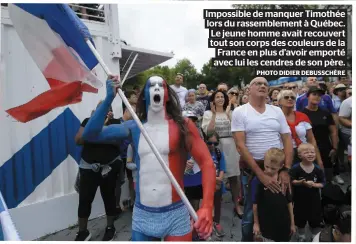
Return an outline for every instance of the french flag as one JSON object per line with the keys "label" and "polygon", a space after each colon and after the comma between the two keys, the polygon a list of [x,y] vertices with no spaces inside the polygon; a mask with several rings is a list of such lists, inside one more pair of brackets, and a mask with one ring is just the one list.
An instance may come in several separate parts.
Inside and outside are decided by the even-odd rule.
{"label": "french flag", "polygon": [[[94,44],[88,29],[67,4],[9,4],[9,13],[14,27],[22,42],[34,61],[42,72],[47,81],[49,86],[49,90],[39,95],[26,103],[8,110],[6,112],[19,121],[25,123],[41,116],[56,108],[67,105],[77,103],[81,101],[83,92],[97,93],[102,84],[92,72],[92,69],[99,63],[87,44],[85,40],[89,40]],[[27,82],[25,78],[23,82]]]}
{"label": "french flag", "polygon": [[20,241],[20,238],[18,233],[12,220],[7,208],[6,204],[2,195],[0,191],[0,241]]}

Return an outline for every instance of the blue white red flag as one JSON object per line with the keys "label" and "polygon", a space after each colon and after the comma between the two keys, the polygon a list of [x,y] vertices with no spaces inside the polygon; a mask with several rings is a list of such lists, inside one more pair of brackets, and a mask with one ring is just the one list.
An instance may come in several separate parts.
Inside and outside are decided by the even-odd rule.
{"label": "blue white red flag", "polygon": [[1,191],[0,194],[0,241],[20,241],[20,238],[13,222],[8,211],[6,204],[2,196]]}
{"label": "blue white red flag", "polygon": [[11,20],[17,33],[25,47],[45,77],[49,85],[49,90],[37,96],[27,103],[5,111],[20,122],[27,122],[43,115],[55,108],[80,102],[82,99],[82,92],[89,92],[94,93],[103,85],[91,71],[98,63],[98,61],[91,51],[86,42],[89,39],[94,44],[88,29],[67,4],[9,4],[9,12]]}

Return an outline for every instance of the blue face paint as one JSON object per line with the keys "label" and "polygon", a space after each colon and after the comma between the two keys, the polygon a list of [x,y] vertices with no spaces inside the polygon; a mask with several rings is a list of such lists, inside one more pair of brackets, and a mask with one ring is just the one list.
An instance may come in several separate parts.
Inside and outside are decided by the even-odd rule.
{"label": "blue face paint", "polygon": [[144,95],[146,106],[146,113],[148,112],[148,108],[150,104],[150,91],[149,91],[151,83],[149,79],[148,79],[145,86],[144,91]]}

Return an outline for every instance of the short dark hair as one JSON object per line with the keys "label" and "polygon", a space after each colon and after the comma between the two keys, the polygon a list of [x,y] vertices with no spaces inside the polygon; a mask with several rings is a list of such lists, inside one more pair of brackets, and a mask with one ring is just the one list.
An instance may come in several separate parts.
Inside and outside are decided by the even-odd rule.
{"label": "short dark hair", "polygon": [[133,90],[136,90],[141,88],[137,85],[134,85],[133,88]]}
{"label": "short dark hair", "polygon": [[129,99],[132,95],[137,95],[135,91],[131,90],[125,92],[125,96]]}

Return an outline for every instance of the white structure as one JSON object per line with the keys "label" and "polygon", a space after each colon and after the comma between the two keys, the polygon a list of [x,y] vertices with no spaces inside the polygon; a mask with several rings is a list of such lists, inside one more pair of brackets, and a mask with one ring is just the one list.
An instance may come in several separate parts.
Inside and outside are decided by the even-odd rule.
{"label": "white structure", "polygon": [[[18,37],[9,17],[7,7],[1,6],[1,34],[0,41],[1,45],[0,116],[0,188],[22,240],[33,240],[45,235],[67,228],[77,223],[78,196],[73,187],[78,169],[77,162],[79,162],[81,148],[76,146],[74,142],[74,137],[82,120],[90,115],[100,99],[105,96],[105,86],[99,90],[99,94],[85,93],[81,103],[53,110],[44,116],[24,124],[16,121],[5,112],[8,109],[25,103],[50,88],[40,71],[34,63]],[[160,53],[124,45],[120,41],[117,5],[113,4],[104,5],[104,22],[82,20],[88,27],[93,37],[97,49],[110,69],[119,73],[120,64],[124,65],[129,58],[126,70],[135,54],[140,53],[128,78],[170,59],[174,56],[169,53]],[[105,214],[99,190],[93,203],[91,219]],[[122,113],[121,101],[118,96],[113,104],[115,117],[119,117]],[[106,78],[104,72],[99,64],[94,70],[103,82]]]}

